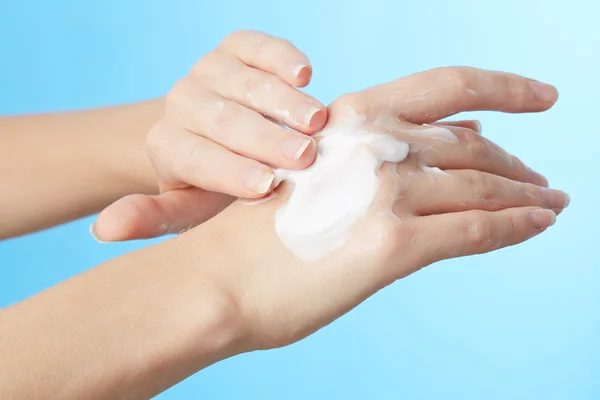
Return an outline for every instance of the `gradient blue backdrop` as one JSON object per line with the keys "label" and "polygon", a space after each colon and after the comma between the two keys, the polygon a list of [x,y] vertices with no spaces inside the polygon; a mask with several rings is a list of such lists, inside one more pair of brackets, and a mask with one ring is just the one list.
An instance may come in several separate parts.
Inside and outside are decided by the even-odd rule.
{"label": "gradient blue backdrop", "polygon": [[[457,64],[512,71],[555,84],[562,94],[554,110],[540,115],[483,114],[484,133],[548,176],[552,186],[569,191],[573,203],[550,231],[522,245],[487,255],[441,263],[394,284],[330,326],[298,344],[281,350],[243,355],[212,366],[161,395],[162,399],[200,398],[209,399],[600,399],[600,257],[598,253],[598,179],[594,169],[599,155],[598,114],[600,55],[599,3],[591,0],[415,1],[354,0],[325,2],[89,0],[17,1],[3,0],[0,6],[0,114],[76,109],[139,100],[163,94],[194,62],[230,32],[245,27],[289,38],[308,54],[315,68],[314,80],[308,91],[326,103],[343,93],[433,67]],[[99,245],[86,233],[91,218],[26,237],[0,243],[0,306],[11,304],[106,260],[149,244]]]}

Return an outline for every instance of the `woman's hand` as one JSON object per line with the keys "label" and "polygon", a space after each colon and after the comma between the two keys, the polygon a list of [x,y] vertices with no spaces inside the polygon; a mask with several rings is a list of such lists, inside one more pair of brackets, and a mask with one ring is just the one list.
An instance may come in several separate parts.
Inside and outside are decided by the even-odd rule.
{"label": "woman's hand", "polygon": [[253,31],[240,31],[229,36],[213,51],[204,56],[193,68],[189,75],[177,82],[167,96],[164,117],[148,132],[147,141],[149,155],[158,175],[160,192],[158,196],[132,195],[119,200],[101,213],[93,230],[98,240],[115,241],[153,237],[185,230],[208,219],[230,203],[234,197],[259,198],[272,191],[274,177],[272,168],[301,169],[311,164],[315,157],[316,147],[311,135],[323,128],[327,118],[327,110],[320,102],[294,88],[307,86],[311,79],[312,69],[307,57],[288,41]]}
{"label": "woman's hand", "polygon": [[564,192],[545,188],[546,180],[514,157],[463,123],[446,127],[457,137],[456,141],[425,134],[423,125],[462,111],[489,109],[510,112],[531,112],[545,110],[553,104],[557,95],[555,89],[515,75],[464,68],[443,68],[418,74],[341,98],[329,107],[329,121],[323,133],[349,124],[349,119],[359,117],[355,127],[377,134],[388,134],[408,143],[411,149],[408,159],[395,165],[385,163],[379,172],[380,186],[376,199],[365,215],[351,227],[350,239],[340,248],[315,261],[303,262],[283,245],[274,228],[275,213],[288,199],[293,188],[286,184],[277,189],[275,198],[250,205],[238,201],[205,225],[223,240],[219,252],[236,255],[231,264],[214,272],[232,297],[238,300],[253,348],[270,348],[286,345],[306,336],[345,313],[385,286],[439,260],[488,252],[522,242],[542,232],[554,223],[556,216],[570,201]]}
{"label": "woman's hand", "polygon": [[448,258],[487,252],[524,241],[538,234],[554,223],[556,214],[568,204],[568,195],[544,187],[546,180],[476,132],[477,124],[465,121],[446,128],[454,134],[452,141],[421,126],[462,110],[491,109],[512,112],[543,111],[557,99],[555,90],[516,76],[464,68],[433,70],[342,98],[331,105],[327,130],[347,129],[350,121],[357,130],[392,136],[410,144],[408,159],[396,164],[386,163],[378,172],[380,183],[374,202],[351,227],[347,243],[310,263],[299,259],[281,242],[274,229],[275,212],[287,201],[293,188],[284,183],[272,198],[249,206],[239,201],[204,224],[178,237],[112,260],[0,312],[0,354],[4,355],[0,368],[0,398],[34,398],[42,393],[51,398],[149,398],[206,366],[242,352],[283,346],[305,337],[344,314],[383,287],[431,263]]}

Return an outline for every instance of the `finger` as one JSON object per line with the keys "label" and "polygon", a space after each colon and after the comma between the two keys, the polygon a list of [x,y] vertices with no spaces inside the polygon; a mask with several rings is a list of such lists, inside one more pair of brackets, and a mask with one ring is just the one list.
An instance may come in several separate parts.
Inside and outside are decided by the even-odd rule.
{"label": "finger", "polygon": [[172,190],[156,196],[138,194],[126,196],[112,204],[102,211],[90,230],[95,239],[101,242],[112,242],[153,238],[169,234],[180,233],[204,222],[216,214],[232,202],[234,198],[224,194],[213,192],[209,192],[196,188],[188,188],[177,190]]}
{"label": "finger", "polygon": [[196,133],[242,156],[260,161],[274,167],[290,169],[302,169],[308,166],[313,162],[316,155],[316,142],[310,137],[272,122],[257,113],[234,102],[223,98],[215,94],[199,96],[190,93],[174,97],[172,104],[177,105],[168,111],[177,118],[178,122],[191,132]]}
{"label": "finger", "polygon": [[303,133],[312,134],[323,128],[327,119],[327,110],[325,106],[310,96],[290,86],[276,76],[253,68],[249,68],[240,62],[235,62],[227,71],[228,78],[216,87],[216,91],[225,98],[233,100],[239,104],[267,116]]}
{"label": "finger", "polygon": [[443,170],[468,169],[477,170],[501,176],[516,181],[532,183],[541,186],[548,187],[547,179],[527,166],[518,158],[508,153],[502,148],[486,138],[468,129],[460,128],[448,128],[455,136],[455,141],[439,140],[431,135],[427,136],[422,135],[419,129],[407,131],[406,133],[415,137],[415,139],[410,139],[411,151],[420,164],[430,167],[436,167]]}
{"label": "finger", "polygon": [[[166,184],[167,190],[181,187],[181,183],[214,192],[225,193],[236,197],[259,198],[271,191],[274,179],[273,169],[255,160],[243,157],[208,139],[186,131],[173,130],[165,143],[164,134],[154,134],[154,130],[160,127],[156,126],[148,135],[147,146],[150,153],[156,155],[153,159],[153,163],[157,171],[161,171],[161,178]],[[163,126],[159,129],[168,129]]]}
{"label": "finger", "polygon": [[495,175],[483,172],[471,170],[456,170],[430,175],[424,180],[422,174],[415,175],[414,183],[409,183],[410,188],[406,196],[416,214],[420,216],[465,211],[475,209],[489,211],[495,211],[508,208],[528,206],[535,206],[558,211],[566,207],[569,203],[569,195],[559,190],[543,188],[532,184],[518,182]]}
{"label": "finger", "polygon": [[289,84],[298,87],[303,87],[309,84],[312,76],[312,68],[306,56],[287,40],[271,36],[261,32],[245,30],[233,33],[226,38],[219,47],[223,50],[237,57],[246,64],[252,67],[274,74]]}
{"label": "finger", "polygon": [[[468,67],[445,67],[418,73],[398,80],[390,84],[379,85],[366,91],[365,107],[369,110],[380,114],[379,117],[386,117],[382,113],[416,124],[430,123],[461,112],[481,110],[499,111],[512,113],[537,112],[548,110],[556,101],[559,94],[554,87],[531,79],[508,73],[484,70]],[[386,107],[382,107],[382,101],[385,101]]]}
{"label": "finger", "polygon": [[474,210],[455,213],[433,215],[420,218],[417,224],[417,235],[411,243],[417,248],[417,252],[423,254],[422,266],[445,259],[484,253],[520,243],[542,232],[555,223],[556,217],[554,211],[532,207],[520,207],[496,211],[486,211]]}
{"label": "finger", "polygon": [[477,120],[462,120],[460,121],[440,121],[431,124],[433,125],[443,127],[455,127],[464,128],[472,130],[480,135],[482,132],[482,124]]}

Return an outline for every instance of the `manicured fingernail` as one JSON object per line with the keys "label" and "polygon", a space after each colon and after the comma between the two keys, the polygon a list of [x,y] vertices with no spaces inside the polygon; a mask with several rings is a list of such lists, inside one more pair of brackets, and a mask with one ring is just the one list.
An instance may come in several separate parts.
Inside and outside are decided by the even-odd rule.
{"label": "manicured fingernail", "polygon": [[315,128],[323,126],[326,118],[326,111],[315,105],[311,104],[307,105],[302,105],[298,107],[296,115],[296,121],[305,126]]}
{"label": "manicured fingernail", "polygon": [[292,70],[292,74],[295,80],[301,80],[310,77],[310,69],[306,63],[300,62],[295,62],[297,63],[293,63]]}
{"label": "manicured fingernail", "polygon": [[95,240],[99,243],[101,244],[105,244],[109,242],[105,241],[104,241],[100,239],[99,238],[96,231],[95,223],[92,223],[89,228],[89,232],[94,239]]}
{"label": "manicured fingernail", "polygon": [[275,177],[273,173],[263,168],[257,167],[251,167],[247,169],[242,178],[242,182],[243,186],[252,191],[259,194],[264,194],[268,192],[273,182]]}
{"label": "manicured fingernail", "polygon": [[534,227],[538,229],[543,229],[547,228],[551,226],[555,223],[556,219],[556,215],[554,211],[545,209],[535,209],[537,210],[532,210],[528,212],[529,217]]}
{"label": "manicured fingernail", "polygon": [[542,191],[542,197],[547,204],[548,207],[552,209],[562,209],[567,207],[570,201],[568,194],[559,190],[550,189],[544,188]]}
{"label": "manicured fingernail", "polygon": [[558,96],[558,92],[554,86],[537,81],[531,81],[531,87],[535,97],[542,102],[554,102]]}
{"label": "manicured fingernail", "polygon": [[311,143],[312,141],[308,136],[294,134],[289,136],[281,143],[280,147],[280,151],[281,155],[287,159],[294,161],[299,159],[304,153]]}

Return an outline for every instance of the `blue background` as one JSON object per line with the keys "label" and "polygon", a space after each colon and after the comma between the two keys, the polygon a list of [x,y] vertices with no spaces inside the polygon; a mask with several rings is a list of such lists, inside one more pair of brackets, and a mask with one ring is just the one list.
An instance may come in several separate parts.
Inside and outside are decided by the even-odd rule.
{"label": "blue background", "polygon": [[[433,67],[458,64],[511,71],[555,84],[562,94],[557,106],[548,113],[535,115],[482,114],[485,134],[545,174],[553,186],[570,192],[573,202],[552,229],[523,245],[482,256],[445,262],[424,270],[387,288],[335,323],[296,345],[280,350],[243,355],[212,366],[162,394],[159,398],[362,399],[600,399],[600,257],[598,253],[598,198],[600,194],[595,166],[599,156],[598,113],[600,57],[599,3],[591,0],[417,1],[305,1],[293,2],[237,1],[74,1],[2,1],[0,7],[0,114],[76,109],[139,100],[162,94],[202,56],[230,32],[242,28],[257,29],[288,38],[309,55],[316,73],[308,91],[326,103],[343,93]],[[113,245],[97,245],[86,232],[91,218],[26,237],[0,242],[0,306],[8,305],[106,260],[151,243],[141,242]]]}

